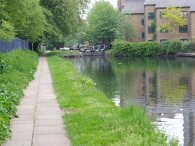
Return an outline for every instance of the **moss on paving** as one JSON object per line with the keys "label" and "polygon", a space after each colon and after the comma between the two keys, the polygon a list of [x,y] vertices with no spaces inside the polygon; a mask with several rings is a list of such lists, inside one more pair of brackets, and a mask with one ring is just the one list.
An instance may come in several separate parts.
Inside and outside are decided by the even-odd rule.
{"label": "moss on paving", "polygon": [[49,67],[52,74],[53,82],[57,97],[61,107],[65,113],[64,119],[67,131],[70,138],[73,146],[164,146],[166,145],[174,146],[178,145],[176,140],[172,140],[167,144],[167,138],[165,134],[160,132],[152,125],[150,120],[144,111],[133,105],[127,108],[116,107],[111,100],[106,97],[102,92],[97,89],[95,83],[90,79],[86,77],[82,76],[74,69],[73,65],[59,57],[48,57]]}

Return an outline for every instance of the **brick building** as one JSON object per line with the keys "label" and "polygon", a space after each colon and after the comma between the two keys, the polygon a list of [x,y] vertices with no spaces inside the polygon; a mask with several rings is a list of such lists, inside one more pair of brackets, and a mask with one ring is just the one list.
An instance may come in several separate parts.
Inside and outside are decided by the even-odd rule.
{"label": "brick building", "polygon": [[[195,0],[118,0],[119,11],[122,13],[129,15],[130,18],[133,23],[136,34],[136,37],[132,40],[136,42],[149,41],[155,40],[159,41],[162,41],[170,39],[179,39],[183,41],[186,41],[192,38],[195,38]],[[179,27],[178,26],[178,30],[174,35],[174,36],[169,32],[167,31],[159,32],[159,28],[166,20],[161,17],[161,13],[162,14],[164,9],[173,6],[176,7],[180,7],[182,16],[187,20],[187,25]],[[154,23],[155,21],[156,27],[156,31],[153,26],[152,28],[152,23]]]}

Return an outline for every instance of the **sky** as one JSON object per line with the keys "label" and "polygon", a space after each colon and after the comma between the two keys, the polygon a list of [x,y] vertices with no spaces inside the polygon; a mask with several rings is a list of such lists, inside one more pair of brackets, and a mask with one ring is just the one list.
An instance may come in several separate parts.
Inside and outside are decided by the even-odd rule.
{"label": "sky", "polygon": [[[82,17],[85,19],[86,19],[87,15],[87,14],[91,8],[92,8],[94,3],[98,1],[101,1],[99,0],[91,0],[91,5],[90,3],[89,8],[90,9],[86,10],[85,15],[84,13]],[[110,2],[116,9],[117,7],[117,0],[104,0]]]}
{"label": "sky", "polygon": [[[106,0],[104,1],[108,1],[115,7],[117,7],[117,0]],[[98,0],[91,0],[92,3],[95,3],[95,1],[100,1]]]}

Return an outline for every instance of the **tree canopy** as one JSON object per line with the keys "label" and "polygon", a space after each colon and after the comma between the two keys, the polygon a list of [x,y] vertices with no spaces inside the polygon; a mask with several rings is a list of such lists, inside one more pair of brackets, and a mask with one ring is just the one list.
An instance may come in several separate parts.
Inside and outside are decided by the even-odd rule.
{"label": "tree canopy", "polygon": [[3,11],[0,16],[0,22],[1,20],[0,29],[1,34],[5,34],[0,36],[1,38],[6,40],[14,38],[16,36],[33,42],[43,35],[43,33],[45,30],[46,21],[43,8],[39,5],[39,0],[1,0],[2,5],[0,6],[2,7],[1,11]]}
{"label": "tree canopy", "polygon": [[41,0],[41,6],[45,8],[47,11],[47,20],[49,24],[46,32],[45,39],[51,41],[49,42],[53,41],[54,43],[57,41],[63,41],[64,37],[72,33],[75,33],[81,21],[80,14],[86,5],[87,2],[89,2],[89,0],[45,0]]}
{"label": "tree canopy", "polygon": [[98,1],[100,2],[96,2],[93,8],[91,9],[87,18],[87,29],[88,39],[94,42],[95,43],[99,42],[103,43],[110,44],[111,42],[116,36],[117,21],[118,13],[117,11],[109,2],[105,1]]}
{"label": "tree canopy", "polygon": [[162,31],[168,30],[166,31],[168,31],[172,34],[174,35],[177,31],[178,33],[179,26],[181,26],[187,24],[186,18],[185,20],[181,14],[181,8],[171,7],[169,7],[167,8],[163,11],[162,11],[161,15],[163,16],[160,16],[164,19],[166,19],[166,22],[162,24],[159,28],[160,33]]}
{"label": "tree canopy", "polygon": [[5,19],[8,17],[8,11],[7,13],[5,6],[6,8],[6,1],[4,0],[0,0],[0,39],[8,40],[12,39],[15,35],[15,29],[13,25],[14,24],[12,24]]}
{"label": "tree canopy", "polygon": [[0,39],[9,40],[15,38],[16,36],[20,38],[25,39],[32,42],[39,42],[43,41],[47,42],[52,41],[50,42],[55,42],[63,40],[63,38],[69,34],[76,32],[77,28],[78,28],[81,21],[80,15],[84,10],[86,8],[87,4],[90,0],[0,0]]}
{"label": "tree canopy", "polygon": [[118,22],[117,31],[116,30],[117,34],[117,38],[121,39],[125,39],[126,41],[130,41],[136,36],[132,22],[131,17],[131,15],[121,14],[120,14],[118,18]]}

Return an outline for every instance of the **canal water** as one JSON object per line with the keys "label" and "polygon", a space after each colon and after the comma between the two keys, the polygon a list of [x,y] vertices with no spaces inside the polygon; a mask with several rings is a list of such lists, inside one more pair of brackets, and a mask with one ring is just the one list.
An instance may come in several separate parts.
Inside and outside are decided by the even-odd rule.
{"label": "canal water", "polygon": [[117,106],[125,107],[131,104],[135,104],[144,109],[148,114],[154,122],[155,125],[160,129],[164,131],[171,137],[173,136],[178,138],[181,145],[186,146],[195,146],[195,59],[191,58],[178,58],[173,60],[149,59],[130,59],[126,58],[121,59],[117,59],[101,57],[84,57],[82,58],[75,58],[70,60],[74,65],[77,70],[82,74],[87,76],[93,79],[96,83],[98,88],[104,92]]}

